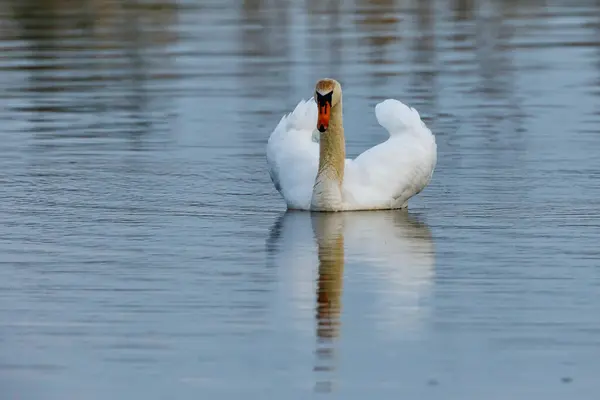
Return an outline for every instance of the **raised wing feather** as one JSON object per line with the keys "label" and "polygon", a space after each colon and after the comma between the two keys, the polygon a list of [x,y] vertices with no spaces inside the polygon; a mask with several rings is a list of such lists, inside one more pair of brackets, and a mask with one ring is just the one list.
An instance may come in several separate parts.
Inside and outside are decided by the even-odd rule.
{"label": "raised wing feather", "polygon": [[283,117],[272,133],[268,141],[266,153],[269,173],[275,187],[282,195],[291,209],[308,207],[312,194],[312,186],[318,169],[319,147],[318,143],[319,135],[316,129],[318,109],[315,102],[312,98],[307,101],[300,101],[293,112]]}
{"label": "raised wing feather", "polygon": [[435,138],[431,132],[421,120],[417,111],[394,99],[389,99],[377,104],[375,111],[378,122],[389,132],[390,136],[386,141],[362,153],[355,159],[346,163],[346,169],[344,185],[344,195],[351,206],[369,209],[386,208],[398,208],[405,207],[408,199],[421,191],[429,183],[437,161],[437,152]]}

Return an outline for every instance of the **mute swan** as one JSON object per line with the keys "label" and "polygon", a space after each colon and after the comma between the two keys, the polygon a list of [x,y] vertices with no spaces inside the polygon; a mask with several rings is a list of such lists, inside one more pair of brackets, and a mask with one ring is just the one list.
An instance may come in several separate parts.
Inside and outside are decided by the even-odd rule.
{"label": "mute swan", "polygon": [[387,140],[365,151],[353,160],[345,158],[345,143],[342,113],[342,91],[340,83],[333,79],[322,79],[317,82],[314,97],[308,101],[300,101],[292,113],[283,117],[272,133],[268,141],[266,153],[270,177],[276,189],[283,197],[289,209],[325,211],[376,210],[406,208],[410,198],[419,193],[429,184],[437,162],[437,148],[434,136],[421,120],[418,112],[395,99],[388,99],[376,105],[375,112],[378,123],[387,130],[390,136]]}

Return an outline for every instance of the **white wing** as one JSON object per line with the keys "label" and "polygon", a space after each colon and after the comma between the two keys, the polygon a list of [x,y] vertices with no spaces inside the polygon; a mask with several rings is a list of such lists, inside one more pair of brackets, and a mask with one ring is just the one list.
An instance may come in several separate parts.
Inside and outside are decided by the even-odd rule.
{"label": "white wing", "polygon": [[266,154],[270,177],[275,187],[282,196],[290,209],[309,209],[313,185],[318,170],[319,148],[319,133],[316,129],[318,113],[316,102],[312,98],[307,101],[301,100],[293,112],[283,117],[272,133],[268,141]]}
{"label": "white wing", "polygon": [[430,182],[437,160],[437,148],[434,136],[421,120],[417,111],[394,99],[388,99],[376,105],[375,111],[378,122],[389,132],[390,136],[386,141],[365,151],[352,161],[347,160],[344,181],[344,196],[349,208],[375,209],[382,208],[398,208],[405,207],[408,199],[420,192]]}

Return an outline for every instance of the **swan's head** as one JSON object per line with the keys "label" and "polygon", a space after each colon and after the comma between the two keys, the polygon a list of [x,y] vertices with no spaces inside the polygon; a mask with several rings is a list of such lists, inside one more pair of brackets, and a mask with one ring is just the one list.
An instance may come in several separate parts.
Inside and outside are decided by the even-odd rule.
{"label": "swan's head", "polygon": [[322,133],[328,129],[331,109],[337,105],[341,100],[342,91],[340,83],[333,79],[325,78],[327,79],[322,79],[317,82],[315,90],[315,99],[318,106],[318,117],[317,128]]}

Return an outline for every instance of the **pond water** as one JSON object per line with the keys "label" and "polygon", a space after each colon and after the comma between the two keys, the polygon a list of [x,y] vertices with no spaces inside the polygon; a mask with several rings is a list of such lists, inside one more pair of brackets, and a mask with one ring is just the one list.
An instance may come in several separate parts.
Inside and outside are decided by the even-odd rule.
{"label": "pond water", "polygon": [[[600,368],[600,162],[600,2],[483,1],[430,1],[356,0],[348,2],[234,0],[147,2],[7,0],[0,5],[0,302],[0,392],[3,399],[27,400],[308,398],[379,399],[592,399],[598,391],[597,373]],[[266,141],[283,114],[311,95],[317,78],[334,77],[343,84],[348,155],[353,157],[387,137],[373,115],[375,103],[392,96],[418,109],[438,140],[438,165],[431,184],[401,212],[363,212],[331,215],[289,212],[269,179],[265,157]]]}

